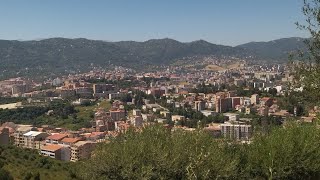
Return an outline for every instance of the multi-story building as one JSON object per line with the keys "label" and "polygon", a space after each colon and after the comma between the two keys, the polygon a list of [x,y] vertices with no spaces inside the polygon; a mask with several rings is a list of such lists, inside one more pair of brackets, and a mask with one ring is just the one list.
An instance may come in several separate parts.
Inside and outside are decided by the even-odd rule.
{"label": "multi-story building", "polygon": [[10,141],[10,137],[9,128],[4,127],[0,127],[0,145],[9,145]]}
{"label": "multi-story building", "polygon": [[40,149],[41,147],[41,142],[48,136],[50,136],[47,133],[43,132],[34,131],[30,131],[24,134],[23,135],[24,140],[24,144],[22,144],[22,147],[32,149]]}
{"label": "multi-story building", "polygon": [[120,109],[118,110],[110,110],[110,115],[113,120],[113,121],[117,121],[121,120],[125,118],[125,111]]}
{"label": "multi-story building", "polygon": [[93,93],[96,94],[104,93],[104,92],[113,90],[114,88],[115,87],[111,84],[93,84]]}
{"label": "multi-story building", "polygon": [[232,97],[231,100],[232,98],[232,103],[231,108],[234,109],[236,109],[234,108],[238,105],[241,105],[241,98],[239,97]]}
{"label": "multi-story building", "polygon": [[25,143],[24,142],[24,137],[23,135],[28,132],[34,130],[36,130],[36,128],[35,128],[30,125],[18,125],[14,134],[14,145],[18,146],[23,147]]}
{"label": "multi-story building", "polygon": [[12,88],[12,95],[20,96],[24,93],[27,92],[28,88],[26,84],[20,84],[18,85],[14,85]]}
{"label": "multi-story building", "polygon": [[249,140],[252,136],[252,126],[250,125],[240,124],[236,124],[228,123],[229,122],[220,125],[221,129],[221,132],[224,137],[229,139],[242,140]]}
{"label": "multi-story building", "polygon": [[195,101],[195,108],[193,108],[197,111],[201,111],[205,109],[205,102],[203,101]]}
{"label": "multi-story building", "polygon": [[218,99],[216,102],[216,112],[221,113],[227,112],[231,107],[232,105],[232,98],[221,98],[223,99]]}
{"label": "multi-story building", "polygon": [[127,94],[120,92],[116,93],[111,93],[109,94],[109,98],[110,100],[114,99],[118,99],[123,97]]}
{"label": "multi-story building", "polygon": [[140,116],[136,116],[132,118],[131,121],[132,125],[136,127],[141,127],[143,124],[143,118]]}
{"label": "multi-story building", "polygon": [[71,148],[71,158],[70,160],[74,162],[78,161],[82,159],[85,159],[90,158],[92,151],[93,151],[96,144],[97,143],[95,143],[88,141],[78,141],[78,142],[72,145]]}
{"label": "multi-story building", "polygon": [[96,129],[97,132],[100,132],[114,130],[114,120],[111,118],[110,113],[105,112],[103,109],[99,109],[95,114],[95,118],[93,122],[92,127]]}
{"label": "multi-story building", "polygon": [[61,98],[65,98],[74,97],[76,93],[75,90],[71,89],[62,89],[60,92],[60,96]]}
{"label": "multi-story building", "polygon": [[258,94],[255,94],[251,95],[251,96],[250,100],[251,98],[251,102],[254,106],[255,105],[259,103],[259,95]]}
{"label": "multi-story building", "polygon": [[76,95],[80,97],[81,98],[92,98],[93,96],[93,88],[89,87],[78,87],[80,88],[76,88]]}
{"label": "multi-story building", "polygon": [[60,161],[61,157],[61,152],[63,147],[62,145],[54,144],[51,144],[41,147],[40,154],[44,156],[46,156],[52,158],[59,159]]}
{"label": "multi-story building", "polygon": [[62,134],[56,133],[58,134],[54,134],[50,136],[46,137],[46,143],[53,144],[57,144],[61,143],[61,141],[65,138],[69,136],[66,134]]}

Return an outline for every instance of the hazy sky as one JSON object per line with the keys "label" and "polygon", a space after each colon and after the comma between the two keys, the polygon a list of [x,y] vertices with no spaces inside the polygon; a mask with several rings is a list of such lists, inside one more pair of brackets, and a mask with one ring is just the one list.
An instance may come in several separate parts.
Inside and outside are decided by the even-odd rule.
{"label": "hazy sky", "polygon": [[94,39],[113,41],[127,40],[144,41],[148,39],[155,39],[168,37],[185,42],[203,39],[213,43],[229,45],[236,45],[252,41],[266,41],[286,37],[306,37],[306,33],[296,29],[295,22],[304,20],[301,12],[302,0],[0,0],[0,39],[18,39],[25,40],[55,37],[77,38],[80,37]]}

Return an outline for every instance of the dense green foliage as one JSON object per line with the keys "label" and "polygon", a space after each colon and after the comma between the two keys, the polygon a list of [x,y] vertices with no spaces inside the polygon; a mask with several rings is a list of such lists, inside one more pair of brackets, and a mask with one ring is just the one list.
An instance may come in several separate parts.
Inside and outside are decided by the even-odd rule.
{"label": "dense green foliage", "polygon": [[281,109],[289,110],[288,111],[289,113],[294,114],[294,111],[296,107],[296,114],[297,116],[308,115],[307,110],[311,108],[315,105],[317,105],[312,101],[314,100],[310,101],[309,98],[310,96],[307,94],[306,93],[297,91],[298,92],[293,91],[289,93],[284,93],[286,94],[282,97],[278,97],[277,99],[278,101],[277,103]]}
{"label": "dense green foliage", "polygon": [[33,150],[19,148],[10,146],[5,147],[0,145],[0,179],[7,179],[9,180],[11,176],[15,179],[24,179],[28,180],[35,179],[57,179],[66,180],[75,179],[76,177],[75,170],[76,164],[64,162],[45,157],[40,156],[37,151]]}
{"label": "dense green foliage", "polygon": [[220,89],[216,86],[209,84],[210,85],[205,85],[205,83],[200,83],[202,84],[198,84],[197,87],[191,90],[192,93],[207,93],[205,94],[211,93],[215,93],[219,91],[219,90],[223,90],[220,88]]}
{"label": "dense green foliage", "polygon": [[48,108],[44,107],[24,107],[26,108],[10,109],[0,109],[0,121],[2,122],[11,121],[15,123],[29,123],[33,124],[36,123],[35,120],[38,117],[45,114],[48,110]]}
{"label": "dense green foliage", "polygon": [[26,101],[26,98],[20,97],[0,97],[0,104],[6,104],[20,102]]}
{"label": "dense green foliage", "polygon": [[124,134],[107,144],[101,144],[95,152],[95,156],[83,165],[84,170],[82,176],[86,179],[301,179],[318,178],[320,171],[320,143],[318,140],[320,136],[320,130],[313,126],[303,126],[295,124],[291,124],[283,128],[274,129],[268,136],[256,136],[254,140],[251,144],[239,144],[215,139],[205,132],[199,131],[192,132],[178,131],[170,132],[168,129],[160,127],[147,127],[141,132],[136,132],[130,131]]}
{"label": "dense green foliage", "polygon": [[[84,179],[177,179],[194,178],[205,179],[203,178],[226,177],[235,175],[236,165],[235,161],[232,157],[235,152],[225,144],[221,148],[226,151],[220,151],[218,144],[212,143],[213,139],[205,134],[201,133],[190,134],[186,132],[181,131],[170,134],[167,129],[155,127],[150,127],[139,133],[130,132],[120,137],[108,144],[102,144],[97,150],[94,158],[84,164],[85,168],[84,175]],[[209,153],[214,156],[206,157]]]}
{"label": "dense green foliage", "polygon": [[299,57],[303,60],[299,62],[292,62],[292,72],[295,77],[292,90],[292,91],[288,93],[293,93],[294,88],[298,88],[303,87],[303,98],[304,98],[302,103],[313,105],[319,105],[320,97],[320,35],[320,0],[305,0],[304,5],[302,9],[304,15],[306,19],[303,24],[297,23],[299,28],[305,31],[309,34],[311,38],[305,41],[307,48],[307,52],[305,53],[302,52],[295,56]]}
{"label": "dense green foliage", "polygon": [[[202,113],[193,109],[192,109],[191,105],[187,104],[186,103],[184,107],[175,107],[174,104],[168,104],[165,97],[162,97],[156,100],[162,106],[168,109],[168,111],[172,113],[172,115],[179,115],[183,116],[187,119],[185,120],[176,122],[178,123],[177,125],[185,126],[191,128],[204,127],[208,124],[213,122],[214,123],[223,123],[225,120],[223,114],[219,114],[206,116]],[[174,122],[171,122],[171,118],[168,118],[168,119],[167,123],[171,124]]]}
{"label": "dense green foliage", "polygon": [[[0,109],[0,119],[1,123],[10,121],[19,124],[31,124],[36,126],[45,125],[52,125],[58,127],[64,127],[69,128],[73,130],[76,130],[83,127],[91,127],[90,120],[94,117],[80,116],[78,118],[79,111],[75,109],[75,107],[66,101],[54,101],[50,102],[48,106],[42,107],[33,106],[15,109]],[[51,114],[47,112],[52,111]]]}
{"label": "dense green foliage", "polygon": [[247,153],[247,164],[246,168],[251,177],[263,177],[266,179],[306,179],[311,178],[318,179],[320,172],[320,153],[318,150],[320,146],[318,139],[320,135],[320,130],[314,126],[302,126],[291,124],[285,128],[275,130],[268,136],[262,136],[254,138],[254,142],[245,149]]}

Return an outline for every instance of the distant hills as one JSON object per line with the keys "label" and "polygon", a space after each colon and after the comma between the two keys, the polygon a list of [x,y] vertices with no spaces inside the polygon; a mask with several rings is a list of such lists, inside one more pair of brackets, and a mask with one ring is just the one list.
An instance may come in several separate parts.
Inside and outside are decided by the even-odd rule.
{"label": "distant hills", "polygon": [[53,76],[75,72],[88,70],[93,66],[98,66],[107,67],[111,65],[119,65],[138,69],[150,65],[167,65],[173,63],[178,59],[195,56],[205,56],[207,55],[226,58],[232,57],[245,58],[249,57],[259,60],[286,60],[289,52],[299,49],[304,49],[303,38],[288,38],[276,40],[268,42],[253,42],[241,45],[235,47],[213,44],[203,40],[185,43],[180,42],[172,39],[154,39],[143,42],[128,41],[110,42],[95,40],[90,40],[82,38],[76,39],[54,38],[35,41],[0,40],[0,78],[29,75],[38,76]]}
{"label": "distant hills", "polygon": [[242,48],[247,51],[252,54],[259,59],[270,60],[287,60],[288,58],[288,54],[294,52],[298,50],[302,50],[302,51],[306,50],[306,46],[304,42],[305,38],[292,37],[294,38],[285,38],[271,41],[267,42],[252,42],[244,44],[237,46],[238,48]]}

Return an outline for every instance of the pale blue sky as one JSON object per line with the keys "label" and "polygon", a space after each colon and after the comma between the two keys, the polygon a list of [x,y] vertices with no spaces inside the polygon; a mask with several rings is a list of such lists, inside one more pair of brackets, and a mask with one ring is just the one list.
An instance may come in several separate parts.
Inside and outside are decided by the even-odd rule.
{"label": "pale blue sky", "polygon": [[306,33],[298,30],[294,24],[297,21],[303,21],[303,17],[301,12],[302,0],[0,0],[0,39],[20,39],[25,40],[56,37],[77,38],[81,37],[91,39],[114,41],[127,40],[144,41],[149,39],[170,38],[185,42],[203,39],[213,43],[228,45],[236,45],[252,41],[266,41],[286,37],[306,37]]}

